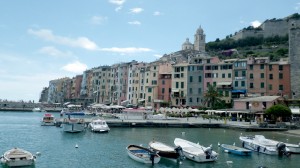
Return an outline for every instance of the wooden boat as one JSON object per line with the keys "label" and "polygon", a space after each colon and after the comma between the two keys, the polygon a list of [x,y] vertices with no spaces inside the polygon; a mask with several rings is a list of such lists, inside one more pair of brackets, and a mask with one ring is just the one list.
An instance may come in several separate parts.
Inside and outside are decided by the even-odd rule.
{"label": "wooden boat", "polygon": [[248,149],[262,153],[272,155],[284,155],[282,154],[289,156],[290,154],[289,150],[284,143],[279,142],[278,144],[269,143],[263,138],[258,137],[254,136],[240,136],[239,138],[242,142],[242,147]]}
{"label": "wooden boat", "polygon": [[212,162],[217,160],[218,154],[214,151],[213,151],[211,147],[205,147],[200,145],[183,139],[177,138],[175,138],[174,143],[176,146],[180,146],[181,147],[186,158],[187,158],[196,162]]}
{"label": "wooden boat", "polygon": [[6,151],[2,157],[1,155],[1,162],[5,164],[10,167],[26,166],[30,166],[34,164],[36,157],[29,152],[25,150],[18,148],[13,148],[13,149]]}
{"label": "wooden boat", "polygon": [[152,165],[153,165],[159,162],[161,158],[158,154],[151,150],[151,149],[136,145],[130,145],[127,148],[126,147],[128,155],[134,160],[143,163],[152,163]]}
{"label": "wooden boat", "polygon": [[41,122],[41,125],[44,126],[54,126],[56,122],[54,116],[52,114],[48,113],[46,113],[46,115],[45,113]]}
{"label": "wooden boat", "polygon": [[252,151],[244,148],[241,148],[233,145],[223,144],[220,146],[224,149],[223,150],[229,153],[231,153],[239,155],[251,155],[252,152],[250,152]]}
{"label": "wooden boat", "polygon": [[184,159],[184,154],[183,156],[182,148],[180,147],[173,147],[165,144],[161,142],[155,141],[151,141],[149,144],[150,148],[157,152],[158,155],[162,157],[173,159],[177,159],[182,160]]}

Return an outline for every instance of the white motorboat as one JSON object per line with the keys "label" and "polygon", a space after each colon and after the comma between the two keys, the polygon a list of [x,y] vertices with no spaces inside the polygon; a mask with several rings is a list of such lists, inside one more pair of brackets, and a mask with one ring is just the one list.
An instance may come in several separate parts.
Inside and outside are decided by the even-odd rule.
{"label": "white motorboat", "polygon": [[92,120],[90,124],[89,122],[89,128],[92,130],[90,131],[97,132],[109,132],[110,129],[105,120],[101,119],[94,119],[96,120]]}
{"label": "white motorboat", "polygon": [[[271,144],[275,146],[279,143],[283,143],[283,142],[278,141],[270,139],[265,138],[263,135],[255,135],[254,137],[255,139],[259,139],[262,142],[266,144],[272,145]],[[284,143],[286,146],[289,150],[289,152],[294,153],[300,153],[300,144],[294,144],[288,143]]]}
{"label": "white motorboat", "polygon": [[42,119],[41,124],[43,126],[54,126],[56,123],[54,115],[50,114],[51,113],[47,113],[45,114],[44,115]]}
{"label": "white motorboat", "polygon": [[41,108],[37,107],[35,108],[33,108],[32,111],[35,112],[42,112]]}
{"label": "white motorboat", "polygon": [[263,137],[259,136],[255,135],[257,136],[240,136],[239,138],[242,142],[242,147],[255,151],[266,154],[273,155],[283,155],[283,154],[288,156],[290,154],[289,150],[284,143],[280,142],[276,143],[268,140]]}
{"label": "white motorboat", "polygon": [[35,161],[36,157],[29,152],[25,150],[18,148],[13,148],[13,149],[6,151],[2,157],[1,155],[1,162],[5,164],[10,167],[27,166],[33,165]]}
{"label": "white motorboat", "polygon": [[154,140],[149,142],[149,147],[158,153],[159,156],[171,159],[177,159],[178,161],[183,160],[185,158],[181,147],[173,147],[161,142],[155,141]]}
{"label": "white motorboat", "polygon": [[216,161],[218,157],[218,153],[214,152],[211,147],[205,147],[200,145],[183,139],[177,138],[175,138],[174,143],[176,146],[180,146],[181,147],[186,158],[187,158],[196,162],[211,162]]}
{"label": "white motorboat", "polygon": [[63,129],[64,132],[75,133],[81,132],[85,130],[85,122],[83,118],[64,118],[62,125]]}
{"label": "white motorboat", "polygon": [[126,148],[127,150],[127,154],[134,160],[142,163],[146,163],[147,164],[152,163],[152,165],[159,162],[161,158],[160,156],[153,151],[151,149],[136,145],[130,145]]}

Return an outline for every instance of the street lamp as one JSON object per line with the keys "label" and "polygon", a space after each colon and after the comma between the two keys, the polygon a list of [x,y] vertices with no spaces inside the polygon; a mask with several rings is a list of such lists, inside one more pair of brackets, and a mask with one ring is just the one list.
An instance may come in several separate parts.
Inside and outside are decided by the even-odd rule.
{"label": "street lamp", "polygon": [[251,124],[251,114],[252,116],[251,111],[252,104],[250,102],[249,106],[250,112],[250,118],[249,116],[250,120],[250,126]]}

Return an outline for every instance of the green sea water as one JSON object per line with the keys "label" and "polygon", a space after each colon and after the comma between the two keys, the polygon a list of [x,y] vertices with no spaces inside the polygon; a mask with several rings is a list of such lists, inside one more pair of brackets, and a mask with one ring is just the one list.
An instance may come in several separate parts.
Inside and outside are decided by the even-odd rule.
{"label": "green sea water", "polygon": [[[241,130],[198,128],[111,128],[110,132],[105,134],[93,133],[88,130],[81,133],[66,133],[62,131],[62,128],[53,126],[40,126],[40,122],[44,114],[39,112],[0,112],[0,153],[2,154],[6,151],[14,147],[22,148],[33,153],[39,152],[42,155],[38,156],[34,167],[39,168],[124,168],[152,167],[152,166],[136,162],[129,157],[126,152],[126,146],[130,144],[134,144],[146,146],[153,139],[172,145],[176,137],[199,143],[205,146],[213,145],[213,150],[219,153],[218,161],[211,163],[197,163],[189,160],[185,160],[180,164],[173,160],[163,159],[153,167],[158,168],[171,168],[175,167],[190,168],[194,167],[215,168],[233,167],[240,168],[256,168],[260,166],[264,166],[270,168],[295,168],[300,166],[300,154],[287,157],[272,156],[263,154],[253,153],[252,156],[239,156],[225,153],[218,147],[218,143],[235,144],[241,147],[241,143],[238,138],[240,134],[248,135],[261,134],[269,138],[291,143],[300,143],[300,137],[281,134],[274,132],[245,132]],[[52,113],[58,118],[60,113]],[[77,143],[78,148],[74,148]]]}

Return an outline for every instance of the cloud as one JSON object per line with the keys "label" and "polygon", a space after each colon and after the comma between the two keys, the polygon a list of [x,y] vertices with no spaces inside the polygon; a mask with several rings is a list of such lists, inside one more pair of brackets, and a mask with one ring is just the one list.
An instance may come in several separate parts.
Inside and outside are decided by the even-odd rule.
{"label": "cloud", "polygon": [[91,23],[96,25],[100,25],[101,24],[107,20],[108,20],[108,17],[102,16],[93,16],[90,20]]}
{"label": "cloud", "polygon": [[158,11],[156,11],[152,14],[155,16],[159,16],[163,14],[162,13]]}
{"label": "cloud", "polygon": [[70,63],[62,67],[61,69],[69,72],[76,73],[81,73],[87,69],[88,68],[87,65],[82,63],[78,61],[74,61],[76,62]]}
{"label": "cloud", "polygon": [[123,2],[124,4],[126,0],[109,0],[109,2],[115,5],[123,5]]}
{"label": "cloud", "polygon": [[131,10],[130,8],[130,13],[134,13],[135,14],[140,13],[145,9],[139,8],[132,8]]}
{"label": "cloud", "polygon": [[38,51],[40,52],[38,53],[45,54],[52,56],[59,57],[71,56],[72,54],[72,52],[68,51],[69,52],[64,52],[59,50],[52,46],[47,46],[42,48]]}
{"label": "cloud", "polygon": [[118,6],[118,7],[115,8],[116,13],[117,12],[122,9],[122,5],[127,1],[125,0],[109,0],[109,3],[111,3]]}
{"label": "cloud", "polygon": [[72,47],[76,47],[81,48],[88,50],[97,50],[98,48],[97,44],[90,40],[86,37],[79,37],[75,39],[70,38],[66,37],[58,36],[54,35],[51,30],[46,29],[42,29],[38,30],[29,29],[28,32],[28,33],[36,36],[47,41],[51,41],[51,42],[55,43]]}
{"label": "cloud", "polygon": [[162,55],[156,54],[153,55],[153,56],[158,58],[162,57]]}
{"label": "cloud", "polygon": [[100,50],[105,51],[111,52],[124,53],[135,53],[144,52],[148,52],[152,51],[152,49],[146,48],[137,48],[133,47],[123,48],[111,47],[113,48],[103,48]]}
{"label": "cloud", "polygon": [[132,22],[128,22],[128,24],[135,25],[141,25],[141,22],[137,21],[130,21]]}
{"label": "cloud", "polygon": [[296,3],[295,10],[299,10],[300,8],[300,3]]}
{"label": "cloud", "polygon": [[251,26],[253,26],[255,28],[260,26],[261,24],[262,23],[256,20],[252,22],[251,21]]}

